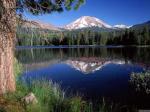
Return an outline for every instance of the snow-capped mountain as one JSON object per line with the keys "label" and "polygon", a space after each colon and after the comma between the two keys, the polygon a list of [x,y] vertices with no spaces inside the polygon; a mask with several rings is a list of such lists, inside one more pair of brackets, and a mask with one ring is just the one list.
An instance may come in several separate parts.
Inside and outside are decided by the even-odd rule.
{"label": "snow-capped mountain", "polygon": [[119,25],[115,25],[112,27],[122,29],[127,29],[131,27],[132,26],[123,25],[125,24],[121,24]]}
{"label": "snow-capped mountain", "polygon": [[73,22],[65,26],[64,27],[64,28],[69,30],[78,29],[90,27],[94,27],[107,28],[112,28],[112,26],[99,19],[95,17],[86,16],[82,16],[84,17],[81,17]]}

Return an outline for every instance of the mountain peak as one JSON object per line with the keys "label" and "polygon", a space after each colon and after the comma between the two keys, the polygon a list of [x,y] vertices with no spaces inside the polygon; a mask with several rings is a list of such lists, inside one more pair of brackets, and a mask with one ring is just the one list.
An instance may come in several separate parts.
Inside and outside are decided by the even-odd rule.
{"label": "mountain peak", "polygon": [[79,18],[73,22],[69,24],[64,27],[66,29],[72,30],[73,29],[79,29],[89,27],[96,27],[105,28],[109,28],[113,27],[103,21],[95,17],[87,16],[83,16]]}

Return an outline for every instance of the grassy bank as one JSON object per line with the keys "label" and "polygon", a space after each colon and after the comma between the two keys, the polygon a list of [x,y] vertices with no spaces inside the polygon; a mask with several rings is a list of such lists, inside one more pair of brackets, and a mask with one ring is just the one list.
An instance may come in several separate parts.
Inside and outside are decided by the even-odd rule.
{"label": "grassy bank", "polygon": [[[16,92],[12,93],[8,93],[3,96],[2,100],[6,103],[2,103],[4,104],[0,106],[1,109],[0,112],[136,112],[136,110],[131,108],[123,107],[122,105],[110,103],[108,105],[103,98],[103,100],[101,104],[97,104],[96,106],[89,102],[83,100],[80,96],[76,96],[70,97],[65,95],[65,92],[62,91],[58,84],[53,83],[51,82],[35,81],[29,86],[17,82],[17,88]],[[26,104],[26,103],[22,101],[22,98],[30,92],[34,93],[34,94],[36,97],[38,102],[35,104]],[[0,103],[1,104],[2,104],[1,100]]]}
{"label": "grassy bank", "polygon": [[[80,97],[78,96],[74,96],[72,97],[66,96],[64,91],[62,91],[58,84],[54,83],[53,83],[50,81],[35,81],[29,86],[25,85],[27,84],[22,84],[21,82],[17,82],[17,88],[16,92],[12,93],[8,93],[3,96],[3,98],[2,98],[5,103],[1,106],[1,110],[0,112],[113,112],[113,105],[110,106],[106,105],[103,101],[103,105],[99,105],[97,109],[95,110],[92,104],[85,101]],[[22,98],[30,92],[34,93],[35,97],[36,96],[38,103],[34,104],[26,104],[26,103],[22,101]],[[116,109],[115,107],[114,109]],[[1,103],[2,105],[2,102]]]}

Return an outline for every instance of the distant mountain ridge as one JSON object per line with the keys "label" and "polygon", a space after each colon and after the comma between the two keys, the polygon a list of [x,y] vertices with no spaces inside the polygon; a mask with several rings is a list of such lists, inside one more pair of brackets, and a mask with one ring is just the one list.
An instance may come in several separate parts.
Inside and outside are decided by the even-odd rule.
{"label": "distant mountain ridge", "polygon": [[149,21],[139,24],[134,25],[130,28],[135,29],[141,29],[145,27],[148,27],[150,30],[150,21]]}
{"label": "distant mountain ridge", "polygon": [[23,20],[22,28],[23,27],[28,28],[32,28],[45,29],[50,30],[59,31],[61,30],[57,27],[51,24],[42,22],[40,21],[32,21],[34,20],[31,21],[27,20]]}
{"label": "distant mountain ridge", "polygon": [[67,25],[66,25],[63,27],[58,27],[51,24],[42,22],[41,21],[37,21],[31,20],[33,21],[26,20],[25,19],[22,25],[22,26],[26,28],[27,27],[42,29],[45,29],[55,31],[74,30],[82,30],[87,29],[95,31],[106,31],[106,32],[115,30],[130,29],[139,29],[145,27],[145,26],[150,27],[150,21],[139,24],[133,25],[134,26],[129,26],[122,24],[120,24],[112,26],[108,24],[102,20],[95,17],[87,16],[83,16],[81,17]]}

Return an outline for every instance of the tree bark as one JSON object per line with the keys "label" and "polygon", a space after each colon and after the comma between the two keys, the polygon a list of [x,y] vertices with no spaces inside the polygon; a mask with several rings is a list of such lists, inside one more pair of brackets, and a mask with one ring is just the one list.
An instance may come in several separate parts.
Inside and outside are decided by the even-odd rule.
{"label": "tree bark", "polygon": [[14,59],[14,41],[16,37],[16,11],[15,9],[16,5],[16,1],[14,0],[0,0],[0,9],[3,9],[0,12],[0,94],[3,94],[7,92],[11,92],[15,91],[16,87],[15,82],[15,78],[13,69]]}

